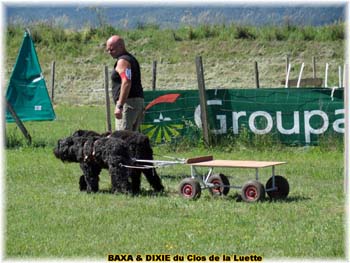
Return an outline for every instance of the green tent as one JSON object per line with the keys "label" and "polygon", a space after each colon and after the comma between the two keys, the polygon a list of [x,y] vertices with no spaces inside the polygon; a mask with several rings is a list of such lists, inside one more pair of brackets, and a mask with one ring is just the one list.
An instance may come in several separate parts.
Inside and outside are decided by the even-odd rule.
{"label": "green tent", "polygon": [[[29,33],[25,32],[23,41],[11,76],[6,94],[6,101],[10,104],[20,120],[23,121],[50,121],[55,119],[55,115],[46,85],[35,49],[34,44]],[[7,107],[6,116],[6,122],[15,122]]]}

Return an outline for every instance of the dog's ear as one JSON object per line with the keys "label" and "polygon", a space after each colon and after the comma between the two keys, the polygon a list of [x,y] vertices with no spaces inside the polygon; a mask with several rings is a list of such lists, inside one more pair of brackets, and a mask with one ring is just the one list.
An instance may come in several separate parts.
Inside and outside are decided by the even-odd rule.
{"label": "dog's ear", "polygon": [[74,137],[79,137],[81,136],[86,132],[82,130],[78,130],[76,131],[71,135]]}

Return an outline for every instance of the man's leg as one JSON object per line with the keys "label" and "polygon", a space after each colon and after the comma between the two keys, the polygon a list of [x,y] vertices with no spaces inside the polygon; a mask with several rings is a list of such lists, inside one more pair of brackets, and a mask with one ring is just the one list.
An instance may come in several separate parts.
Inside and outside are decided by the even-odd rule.
{"label": "man's leg", "polygon": [[143,120],[144,103],[144,99],[142,98],[129,98],[131,99],[127,99],[126,103],[124,105],[122,119],[116,119],[115,126],[116,130],[125,130],[138,131],[139,128]]}

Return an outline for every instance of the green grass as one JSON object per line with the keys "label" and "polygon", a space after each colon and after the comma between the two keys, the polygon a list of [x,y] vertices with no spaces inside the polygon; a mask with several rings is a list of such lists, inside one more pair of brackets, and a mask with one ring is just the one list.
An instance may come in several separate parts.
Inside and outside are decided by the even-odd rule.
{"label": "green grass", "polygon": [[[57,139],[68,135],[76,129],[83,128],[104,131],[103,107],[79,107],[57,106],[55,110],[58,118],[53,122],[25,123],[33,137],[33,146],[27,146],[15,125],[7,124],[8,147],[5,151],[6,162],[5,171],[5,258],[89,258],[105,260],[108,254],[147,254],[158,253],[174,255],[179,254],[183,255],[194,254],[208,256],[212,254],[243,255],[257,254],[267,259],[316,258],[345,259],[345,233],[344,162],[342,149],[324,146],[300,148],[282,146],[258,148],[237,144],[236,148],[225,149],[225,145],[209,148],[201,147],[184,150],[165,145],[153,147],[157,160],[166,155],[186,158],[201,155],[213,154],[216,159],[266,160],[287,161],[286,165],[278,166],[275,171],[287,178],[291,188],[290,194],[285,201],[272,202],[268,200],[259,203],[249,204],[237,201],[238,192],[232,189],[225,198],[212,198],[206,190],[197,201],[186,201],[177,194],[177,188],[182,178],[190,176],[190,167],[181,165],[158,169],[167,192],[161,196],[151,196],[146,180],[142,181],[143,194],[138,197],[108,194],[110,184],[107,171],[101,173],[100,193],[94,194],[79,193],[78,180],[81,173],[78,164],[65,164],[54,157],[52,150]],[[228,176],[231,184],[240,184],[255,177],[255,171],[240,169],[217,169]],[[271,169],[261,169],[262,183],[267,181]]]}

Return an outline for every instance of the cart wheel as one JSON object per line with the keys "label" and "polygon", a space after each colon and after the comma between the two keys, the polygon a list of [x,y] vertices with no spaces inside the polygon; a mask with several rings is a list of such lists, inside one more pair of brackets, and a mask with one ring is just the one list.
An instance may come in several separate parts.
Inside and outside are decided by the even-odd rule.
{"label": "cart wheel", "polygon": [[223,174],[214,174],[210,176],[208,182],[217,186],[209,188],[209,192],[214,196],[216,196],[227,195],[230,189],[230,184],[228,178]]}
{"label": "cart wheel", "polygon": [[[287,197],[289,193],[289,184],[286,178],[283,177],[279,175],[275,175],[275,187],[277,187],[277,189],[272,191],[267,191],[268,196],[273,199],[283,199]],[[266,189],[272,188],[272,177],[270,177],[266,184]]]}
{"label": "cart wheel", "polygon": [[184,198],[189,199],[198,199],[201,195],[201,190],[200,183],[194,179],[192,178],[185,178],[180,182],[179,189],[179,194],[183,196]]}
{"label": "cart wheel", "polygon": [[265,191],[264,187],[260,182],[253,180],[251,181],[249,181],[243,185],[242,190],[242,200],[246,202],[255,202],[261,200],[265,197]]}

